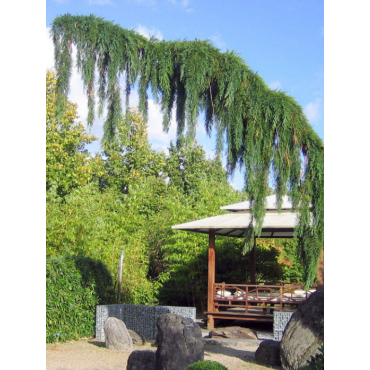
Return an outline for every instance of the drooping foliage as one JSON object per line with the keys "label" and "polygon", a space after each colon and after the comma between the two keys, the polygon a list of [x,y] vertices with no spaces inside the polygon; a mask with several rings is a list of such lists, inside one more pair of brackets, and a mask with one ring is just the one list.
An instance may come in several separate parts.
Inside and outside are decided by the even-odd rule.
{"label": "drooping foliage", "polygon": [[[206,159],[206,153],[202,146],[190,140],[181,140],[175,145],[171,143],[168,155],[152,150],[148,141],[146,126],[140,115],[131,110],[128,117],[122,117],[118,127],[117,140],[102,155],[79,151],[87,134],[84,128],[75,122],[75,105],[73,115],[66,119],[53,122],[61,129],[47,133],[47,158],[54,158],[51,164],[61,162],[63,166],[47,168],[47,182],[48,186],[46,204],[46,252],[49,257],[79,256],[101,261],[108,269],[113,279],[113,285],[117,288],[117,265],[120,258],[121,246],[126,245],[121,290],[121,302],[136,304],[156,304],[188,306],[196,306],[202,311],[206,310],[207,280],[207,257],[208,237],[202,234],[178,232],[171,229],[172,225],[222,213],[221,206],[246,200],[245,193],[233,189],[227,180],[227,175],[219,159]],[[256,275],[259,280],[301,281],[301,265],[294,259],[295,245],[293,240],[286,240],[280,244],[276,241],[259,239],[257,243]],[[216,266],[216,281],[244,283],[250,281],[249,255],[240,256],[243,246],[243,239],[223,237],[217,241],[218,262]],[[47,71],[47,101],[53,101],[56,81],[52,74]],[[67,320],[71,310],[59,311],[55,308],[47,318],[53,322]],[[78,178],[79,173],[88,175],[81,182],[65,181]],[[73,163],[79,163],[78,168],[74,168]],[[55,339],[55,329],[50,337]],[[54,109],[52,103],[47,109]],[[47,115],[46,126],[50,124]],[[72,141],[73,145],[64,145]]]}
{"label": "drooping foliage", "polygon": [[320,251],[323,245],[324,211],[324,176],[323,171],[324,151],[322,141],[307,121],[301,106],[286,93],[269,89],[261,77],[250,69],[241,57],[234,52],[221,52],[208,41],[160,41],[153,38],[149,40],[132,30],[128,30],[96,16],[74,16],[67,14],[55,19],[51,31],[55,48],[55,65],[58,72],[58,113],[62,114],[68,92],[72,63],[72,44],[77,47],[77,65],[81,73],[88,99],[88,122],[92,125],[94,118],[95,92],[94,87],[96,81],[100,115],[106,103],[108,111],[104,127],[103,145],[107,146],[115,140],[122,112],[120,77],[125,77],[126,104],[131,89],[137,83],[140,98],[139,109],[146,121],[148,113],[148,90],[152,91],[155,99],[161,106],[163,114],[163,129],[168,130],[174,109],[176,114],[178,139],[186,135],[192,139],[195,134],[197,118],[200,112],[204,113],[206,131],[210,134],[214,128],[217,134],[217,146],[220,151],[226,141],[228,169],[231,173],[239,166],[244,170],[247,196],[252,203],[252,220],[246,231],[246,252],[253,245],[254,237],[260,234],[265,211],[264,200],[269,191],[269,181],[273,182],[280,207],[284,193],[290,195],[294,207],[300,211],[300,222],[297,231],[301,256],[306,267],[305,279],[307,286],[313,281]]}

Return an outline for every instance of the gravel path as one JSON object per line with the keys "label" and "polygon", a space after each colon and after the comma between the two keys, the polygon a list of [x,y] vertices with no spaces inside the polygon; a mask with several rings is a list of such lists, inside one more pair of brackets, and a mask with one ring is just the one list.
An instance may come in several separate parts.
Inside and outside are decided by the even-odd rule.
{"label": "gravel path", "polygon": [[[46,344],[46,370],[126,370],[127,360],[131,352],[124,352],[108,350],[105,346],[105,342],[99,342],[94,339],[86,340],[88,339],[66,343],[54,344]],[[241,370],[245,369],[252,370],[260,370],[269,369],[269,367],[258,365],[253,363],[255,352],[258,346],[240,344],[228,346],[224,346],[205,344],[205,354],[204,359],[220,362],[230,370]],[[142,346],[134,346],[134,350],[156,350],[156,348],[151,346],[149,341],[149,344]]]}

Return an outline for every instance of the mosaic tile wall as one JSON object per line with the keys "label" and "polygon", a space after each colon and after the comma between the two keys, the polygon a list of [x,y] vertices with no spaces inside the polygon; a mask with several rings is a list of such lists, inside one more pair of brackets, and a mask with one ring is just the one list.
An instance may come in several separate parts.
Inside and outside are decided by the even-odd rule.
{"label": "mosaic tile wall", "polygon": [[294,312],[284,312],[274,311],[274,325],[273,323],[274,331],[274,340],[277,341],[281,341],[285,328]]}
{"label": "mosaic tile wall", "polygon": [[133,305],[125,304],[117,304],[113,305],[98,305],[96,308],[96,339],[100,341],[105,341],[104,328],[104,322],[109,317],[114,317],[123,321],[127,328],[133,330],[148,339],[156,339],[157,331],[156,323],[159,316],[168,313],[174,313],[180,316],[193,319],[195,322],[196,316],[196,311],[195,307],[156,306]]}

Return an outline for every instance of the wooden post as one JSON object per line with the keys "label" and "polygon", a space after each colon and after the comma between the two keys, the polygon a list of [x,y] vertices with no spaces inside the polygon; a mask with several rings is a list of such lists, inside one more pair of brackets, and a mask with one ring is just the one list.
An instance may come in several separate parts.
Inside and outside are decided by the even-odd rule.
{"label": "wooden post", "polygon": [[[208,262],[208,284],[207,307],[207,312],[214,312],[214,294],[215,272],[215,263],[216,259],[215,246],[215,230],[210,229],[209,234]],[[212,315],[208,316],[207,329],[210,330],[214,329],[214,320]]]}
{"label": "wooden post", "polygon": [[250,272],[251,284],[255,284],[256,282],[256,243],[256,237],[254,240],[254,245],[251,251],[250,256]]}
{"label": "wooden post", "polygon": [[317,272],[317,290],[320,291],[324,291],[324,248],[323,248],[320,255],[319,260]]}
{"label": "wooden post", "polygon": [[122,249],[119,263],[118,270],[118,286],[117,299],[117,303],[120,304],[121,290],[122,272],[122,268],[124,256],[124,245],[122,245]]}

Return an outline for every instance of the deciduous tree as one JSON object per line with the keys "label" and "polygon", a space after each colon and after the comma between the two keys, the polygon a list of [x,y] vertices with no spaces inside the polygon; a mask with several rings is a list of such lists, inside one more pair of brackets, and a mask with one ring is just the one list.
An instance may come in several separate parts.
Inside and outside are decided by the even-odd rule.
{"label": "deciduous tree", "polygon": [[86,184],[92,179],[93,172],[93,168],[90,164],[91,159],[87,150],[85,150],[85,145],[97,140],[97,138],[87,133],[83,125],[77,121],[77,105],[67,101],[63,116],[57,119],[56,110],[56,88],[57,78],[55,73],[47,70],[46,75],[46,188],[49,189],[53,184],[57,184],[57,192],[61,195],[65,195],[72,189],[78,186]]}
{"label": "deciduous tree", "polygon": [[127,115],[122,117],[119,123],[115,140],[105,147],[102,157],[104,160],[104,175],[101,179],[101,187],[114,187],[123,193],[127,193],[129,186],[138,181],[142,181],[146,177],[153,176],[163,178],[165,165],[166,165],[164,153],[152,150],[148,139],[147,126],[139,113],[132,109]]}

